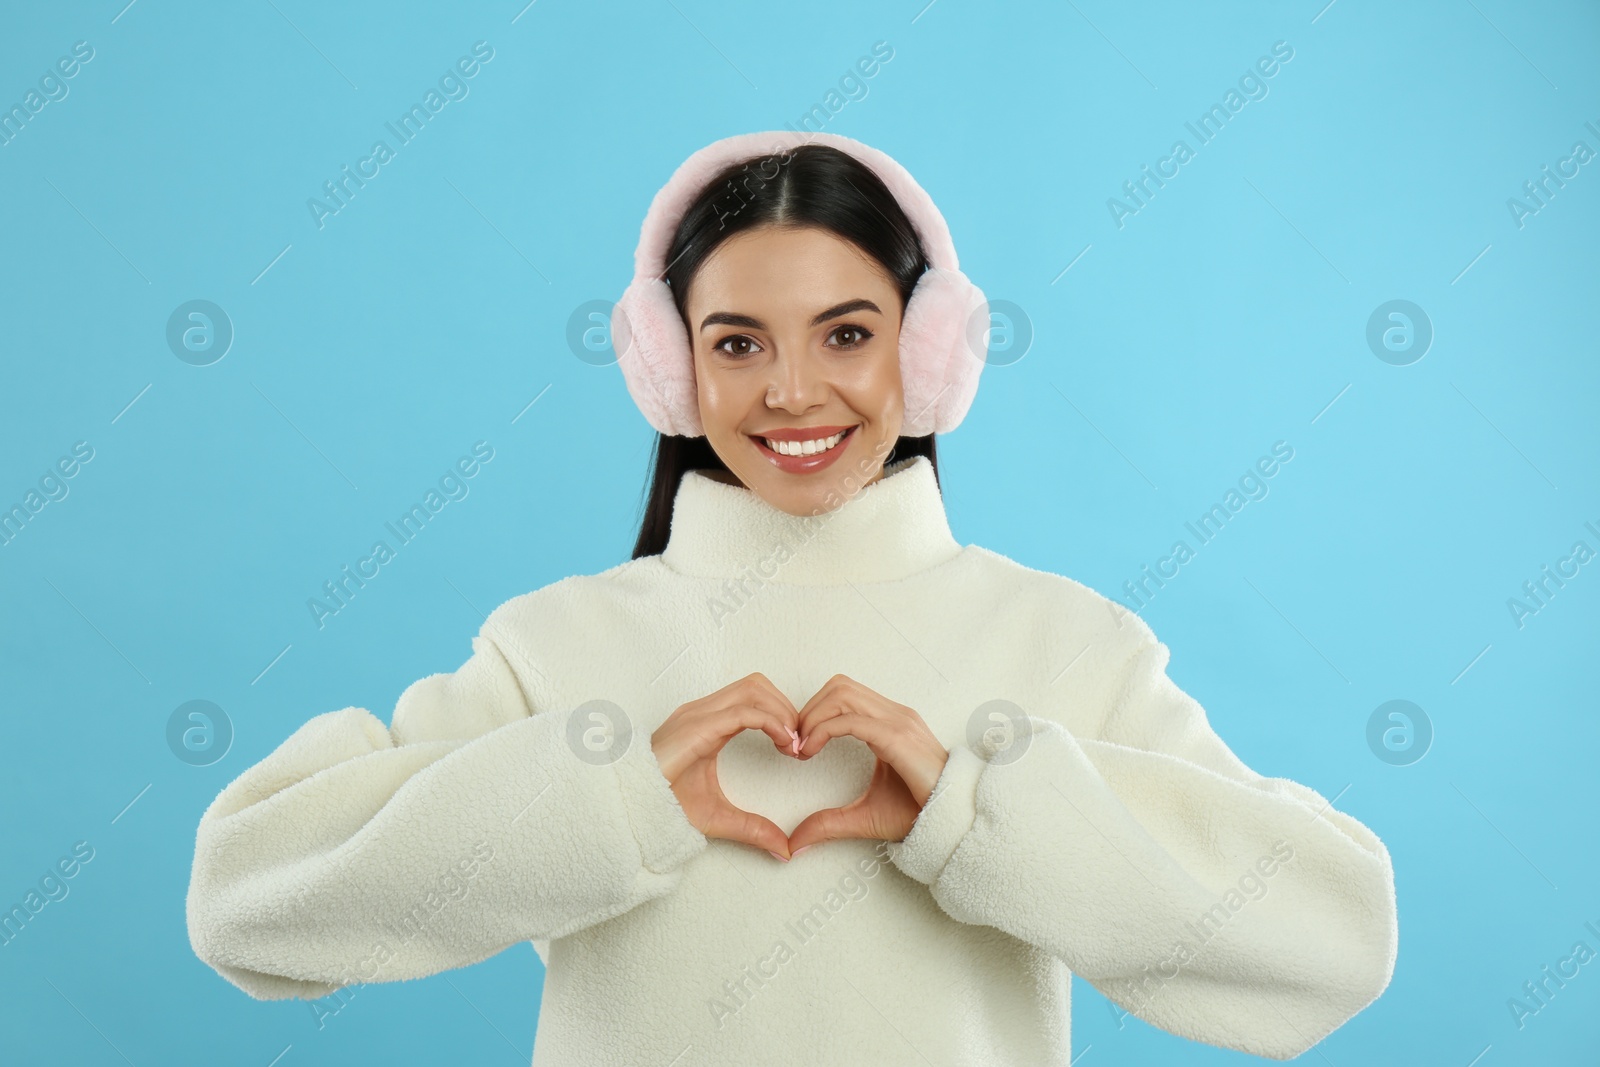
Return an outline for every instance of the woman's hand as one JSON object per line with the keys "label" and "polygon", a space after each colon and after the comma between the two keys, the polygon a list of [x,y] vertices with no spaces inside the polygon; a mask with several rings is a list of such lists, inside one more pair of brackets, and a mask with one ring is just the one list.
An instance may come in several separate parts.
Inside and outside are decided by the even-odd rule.
{"label": "woman's hand", "polygon": [[707,836],[751,844],[774,853],[786,861],[791,857],[787,836],[771,820],[731,805],[721,788],[716,769],[718,755],[732,737],[749,728],[766,732],[780,751],[793,756],[798,713],[786,696],[766,676],[755,672],[703,698],[686,703],[675,710],[651,736],[651,746],[662,771],[692,825]]}
{"label": "woman's hand", "polygon": [[892,701],[844,675],[834,675],[797,714],[801,739],[799,759],[810,759],[832,738],[848,734],[866,743],[877,759],[869,785],[862,795],[844,807],[821,809],[802,820],[787,841],[795,851],[819,841],[854,838],[900,841],[908,834],[944,769],[949,753],[914,709]]}

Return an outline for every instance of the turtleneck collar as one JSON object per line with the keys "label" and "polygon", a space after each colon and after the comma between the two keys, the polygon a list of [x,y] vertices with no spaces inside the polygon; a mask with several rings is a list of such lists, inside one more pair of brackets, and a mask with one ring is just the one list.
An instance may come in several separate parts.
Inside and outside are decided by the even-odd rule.
{"label": "turtleneck collar", "polygon": [[672,570],[694,577],[727,578],[751,571],[770,583],[803,585],[824,585],[895,580],[923,571],[957,556],[963,548],[952,536],[931,461],[919,454],[887,465],[883,477],[859,490],[831,511],[815,516],[793,516],[773,506],[752,490],[718,481],[697,470],[686,471],[677,490],[668,541],[660,559]]}

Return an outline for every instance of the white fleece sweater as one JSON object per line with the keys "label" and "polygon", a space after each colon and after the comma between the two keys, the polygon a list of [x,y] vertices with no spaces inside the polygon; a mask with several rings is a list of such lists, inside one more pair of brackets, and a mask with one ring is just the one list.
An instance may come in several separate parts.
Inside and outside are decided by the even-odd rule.
{"label": "white fleece sweater", "polygon": [[[533,1065],[1069,1064],[1071,972],[1147,1022],[1184,1037],[1280,1059],[1301,1054],[1385,990],[1397,955],[1397,922],[1390,855],[1373,832],[1300,783],[1255,774],[1212,732],[1203,709],[1165,674],[1169,652],[1142,621],[1081,584],[953,539],[930,463],[914,456],[822,517],[790,517],[749,491],[690,472],[681,483],[666,551],[512,598],[487,619],[460,669],[415,681],[400,697],[390,726],[356,706],[316,716],[223,790],[200,820],[186,911],[193,950],[224,977],[257,999],[321,998],[346,985],[407,979],[465,966],[531,939],[547,967]],[[919,713],[951,753],[933,794],[904,842],[824,841],[786,865],[759,848],[705,837],[688,822],[651,752],[649,736],[674,708],[759,670],[800,708],[832,675],[844,673]],[[730,801],[792,830],[810,811],[849,802],[867,785],[874,761],[864,742],[838,737],[806,763],[780,755],[765,734],[747,730],[723,749],[718,772]]]}

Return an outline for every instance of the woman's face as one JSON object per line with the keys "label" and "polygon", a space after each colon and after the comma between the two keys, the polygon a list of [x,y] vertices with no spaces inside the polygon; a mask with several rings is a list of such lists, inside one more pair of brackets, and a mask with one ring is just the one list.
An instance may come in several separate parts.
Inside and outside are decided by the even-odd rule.
{"label": "woman's face", "polygon": [[[882,475],[883,463],[900,434],[904,411],[898,347],[901,313],[900,292],[882,266],[851,243],[821,228],[763,225],[729,238],[705,259],[690,285],[686,305],[702,424],[711,447],[739,481],[775,507],[794,515],[821,514]],[[792,443],[801,455],[782,455],[773,450],[777,436]]]}

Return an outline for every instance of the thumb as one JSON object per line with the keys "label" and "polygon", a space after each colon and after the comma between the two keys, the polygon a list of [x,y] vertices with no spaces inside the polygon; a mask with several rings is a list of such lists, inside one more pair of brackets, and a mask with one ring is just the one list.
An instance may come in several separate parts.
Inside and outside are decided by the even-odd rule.
{"label": "thumb", "polygon": [[724,800],[718,806],[717,822],[719,831],[715,836],[752,845],[776,854],[786,862],[791,856],[788,836],[774,823],[766,818],[736,807]]}
{"label": "thumb", "polygon": [[792,853],[821,841],[862,837],[868,836],[863,806],[854,805],[824,809],[814,812],[803,820],[788,837],[788,845]]}

